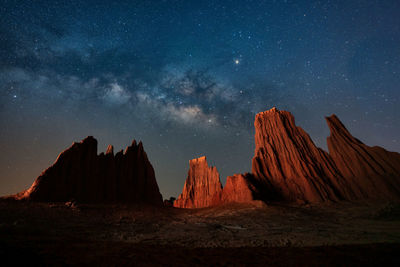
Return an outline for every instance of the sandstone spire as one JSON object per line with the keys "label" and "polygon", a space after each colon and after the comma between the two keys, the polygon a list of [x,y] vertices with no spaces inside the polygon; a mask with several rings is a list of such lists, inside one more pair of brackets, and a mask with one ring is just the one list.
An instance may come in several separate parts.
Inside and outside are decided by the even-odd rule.
{"label": "sandstone spire", "polygon": [[188,174],[182,193],[174,203],[174,207],[187,208],[198,208],[211,206],[217,204],[221,197],[222,190],[222,186],[220,181],[220,177],[216,167],[209,167],[205,156],[199,158],[190,160],[189,163],[189,170]]}

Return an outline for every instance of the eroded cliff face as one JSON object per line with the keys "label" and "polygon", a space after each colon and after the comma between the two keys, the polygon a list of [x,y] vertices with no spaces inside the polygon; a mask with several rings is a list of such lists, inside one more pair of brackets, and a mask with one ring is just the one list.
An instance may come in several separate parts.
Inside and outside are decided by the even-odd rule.
{"label": "eroded cliff face", "polygon": [[385,199],[394,200],[400,198],[400,154],[395,152],[390,152],[380,147],[370,147],[364,144],[359,140],[352,136],[335,114],[326,118],[331,133],[327,140],[329,153],[341,174],[348,183],[353,193],[353,198],[362,199]]}
{"label": "eroded cliff face", "polygon": [[221,205],[229,203],[241,203],[254,204],[260,206],[262,195],[258,188],[257,183],[252,174],[248,173],[244,174],[237,174],[228,177],[225,187],[222,188],[219,174],[216,167],[209,167],[205,157],[190,160],[190,168],[182,193],[174,203],[174,207],[183,208],[201,208]]}
{"label": "eroded cliff face", "polygon": [[211,206],[218,204],[221,197],[222,189],[222,185],[220,181],[220,176],[216,168],[217,167],[209,167],[205,156],[199,158],[190,160],[189,163],[189,170],[187,178],[185,182],[184,187],[182,193],[174,203],[174,207],[185,208],[199,208]]}
{"label": "eroded cliff face", "polygon": [[351,135],[335,115],[325,118],[331,131],[331,135],[328,139],[329,154],[321,149],[315,146],[308,134],[302,129],[296,126],[293,115],[286,111],[280,111],[275,108],[257,114],[255,121],[255,155],[252,162],[252,173],[266,193],[266,199],[303,203],[312,203],[326,201],[371,199],[400,199],[400,153],[389,152],[379,147],[369,147]]}
{"label": "eroded cliff face", "polygon": [[50,202],[67,201],[73,199],[80,202],[94,203],[111,202],[144,203],[162,205],[162,198],[155,177],[154,170],[146,155],[141,142],[138,144],[134,140],[131,146],[128,146],[124,152],[120,151],[114,156],[113,151],[113,147],[109,146],[106,153],[97,154],[97,140],[92,137],[88,137],[79,143],[75,143],[69,148],[60,154],[54,164],[46,170],[38,177],[30,188],[16,195],[14,198]]}
{"label": "eroded cliff face", "polygon": [[341,178],[335,165],[329,155],[324,151],[315,146],[308,134],[301,128],[296,126],[294,118],[292,114],[286,111],[280,111],[275,108],[270,110],[263,112],[257,114],[255,120],[255,155],[252,162],[252,173],[269,192],[268,198],[276,200],[282,200],[302,203],[303,202],[317,202],[329,200],[335,201],[342,198],[342,191],[338,188],[346,187],[345,182]]}

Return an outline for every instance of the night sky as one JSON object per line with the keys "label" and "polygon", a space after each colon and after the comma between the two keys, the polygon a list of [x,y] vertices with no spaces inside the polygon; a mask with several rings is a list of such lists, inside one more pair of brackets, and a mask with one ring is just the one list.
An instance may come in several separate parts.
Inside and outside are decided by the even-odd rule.
{"label": "night sky", "polygon": [[29,187],[42,170],[50,166],[61,151],[91,134],[99,141],[98,153],[105,151],[107,144],[113,144],[115,151],[125,148],[134,139],[143,141],[145,149],[154,167],[159,186],[164,197],[176,196],[181,192],[186,176],[190,159],[206,155],[209,163],[217,166],[224,184],[227,175],[249,171],[254,150],[254,114],[274,107],[290,111],[296,116],[296,123],[308,132],[318,146],[326,149],[326,137],[330,134],[323,117],[335,112],[355,137],[369,145],[378,145],[392,151],[400,152],[400,1],[350,1],[192,1],[188,0],[174,1],[8,1],[0,0],[0,195],[15,193]]}

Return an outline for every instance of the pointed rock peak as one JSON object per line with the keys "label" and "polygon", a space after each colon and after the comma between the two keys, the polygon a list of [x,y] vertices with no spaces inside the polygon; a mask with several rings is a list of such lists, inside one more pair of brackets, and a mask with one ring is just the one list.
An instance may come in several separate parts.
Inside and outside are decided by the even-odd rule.
{"label": "pointed rock peak", "polygon": [[140,140],[139,143],[137,147],[137,154],[141,157],[147,157],[147,155],[144,150],[143,144]]}
{"label": "pointed rock peak", "polygon": [[124,152],[124,155],[128,153],[129,151],[133,150],[137,147],[137,143],[135,139],[134,139],[131,144],[130,146],[127,146]]}
{"label": "pointed rock peak", "polygon": [[138,148],[141,152],[142,151],[144,150],[142,141],[139,141]]}
{"label": "pointed rock peak", "polygon": [[353,138],[353,137],[344,125],[335,114],[333,114],[330,116],[325,118],[329,127],[331,136],[336,135],[345,135],[345,136]]}
{"label": "pointed rock peak", "polygon": [[349,185],[351,193],[346,197],[350,199],[387,199],[391,200],[400,199],[400,154],[395,152],[390,152],[380,147],[370,147],[364,144],[350,133],[336,115],[330,115],[326,120],[331,132],[330,136],[327,139],[329,153],[336,166]]}
{"label": "pointed rock peak", "polygon": [[324,117],[328,120],[331,121],[337,121],[341,123],[339,119],[336,114],[333,114],[329,116]]}
{"label": "pointed rock peak", "polygon": [[105,154],[108,155],[109,154],[113,155],[113,146],[112,145],[108,145],[107,149]]}
{"label": "pointed rock peak", "polygon": [[137,145],[137,143],[135,139],[132,141],[131,147],[136,147]]}

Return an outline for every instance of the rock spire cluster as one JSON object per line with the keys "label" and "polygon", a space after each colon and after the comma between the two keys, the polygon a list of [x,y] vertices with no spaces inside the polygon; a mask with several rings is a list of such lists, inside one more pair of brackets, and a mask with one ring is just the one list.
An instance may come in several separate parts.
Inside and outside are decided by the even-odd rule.
{"label": "rock spire cluster", "polygon": [[87,203],[119,202],[130,203],[144,203],[158,205],[162,205],[162,198],[155,177],[154,170],[144,150],[141,141],[138,145],[135,140],[123,151],[118,152],[114,155],[112,146],[108,146],[106,153],[97,154],[97,140],[90,136],[78,143],[73,143],[73,145],[60,154],[54,164],[43,172],[34,182],[30,188],[16,195],[15,198],[37,201],[51,202],[68,201],[72,199],[76,201]]}
{"label": "rock spire cluster", "polygon": [[[215,168],[209,169],[203,156],[201,166],[194,166],[191,161],[189,174],[182,193],[173,206],[185,208],[194,208],[218,205],[230,202],[250,202],[258,200],[269,201],[279,201],[301,203],[314,203],[327,201],[356,200],[400,200],[400,153],[390,152],[380,147],[369,147],[351,135],[335,114],[326,118],[331,134],[327,139],[329,153],[317,147],[307,133],[301,128],[296,126],[294,117],[290,112],[273,109],[258,113],[255,118],[255,152],[252,162],[252,174],[238,174],[228,177],[224,188],[220,185],[219,176]],[[211,176],[204,173],[214,173]],[[196,171],[198,169],[209,171]]]}

